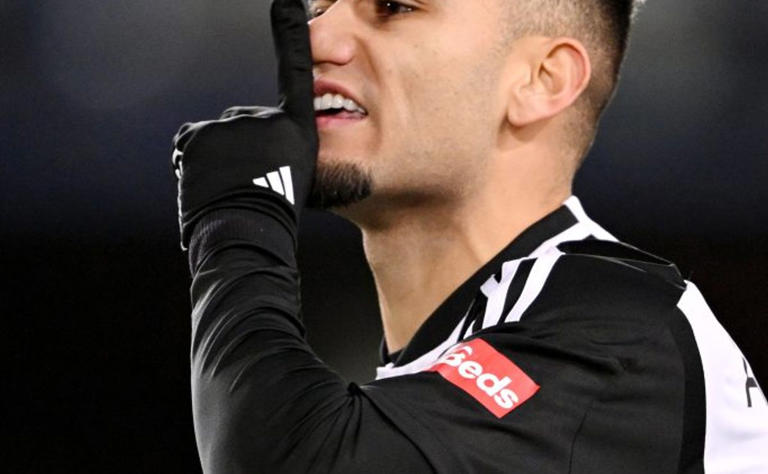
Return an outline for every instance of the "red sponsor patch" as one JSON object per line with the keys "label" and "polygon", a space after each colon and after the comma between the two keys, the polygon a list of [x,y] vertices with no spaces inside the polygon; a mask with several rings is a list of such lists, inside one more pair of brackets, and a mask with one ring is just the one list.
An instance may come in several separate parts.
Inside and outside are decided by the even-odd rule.
{"label": "red sponsor patch", "polygon": [[469,394],[497,417],[501,418],[522,404],[538,391],[539,386],[514,363],[483,340],[478,338],[455,346],[441,357],[434,365],[426,370],[437,372],[444,378]]}

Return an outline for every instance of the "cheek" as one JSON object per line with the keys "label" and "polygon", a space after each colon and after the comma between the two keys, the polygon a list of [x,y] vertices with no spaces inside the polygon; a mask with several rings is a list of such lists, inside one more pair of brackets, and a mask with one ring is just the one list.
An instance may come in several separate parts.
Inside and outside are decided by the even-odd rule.
{"label": "cheek", "polygon": [[470,42],[461,34],[458,39],[446,34],[442,39],[435,33],[426,41],[404,45],[389,45],[391,50],[396,50],[399,54],[387,56],[386,64],[379,63],[382,106],[379,149],[383,152],[379,165],[386,174],[418,176],[467,172],[467,167],[472,166],[478,155],[487,155],[495,142],[492,136],[496,129],[492,99],[497,76],[498,59],[491,57],[489,46],[477,38]]}
{"label": "cheek", "polygon": [[489,134],[496,129],[493,123],[494,114],[488,82],[481,76],[482,72],[475,69],[464,69],[458,64],[437,63],[441,67],[428,75],[414,74],[412,82],[413,86],[404,91],[406,109],[399,112],[407,136],[411,137],[411,145],[421,148],[426,147],[450,153],[471,151],[472,147],[481,147],[490,139]]}
{"label": "cheek", "polygon": [[398,119],[428,134],[450,133],[454,130],[474,130],[479,126],[487,126],[495,112],[491,109],[500,67],[498,58],[483,52],[489,50],[488,45],[473,43],[459,48],[454,40],[414,48],[413,57],[401,64],[398,83],[403,84],[398,92],[403,99],[396,110]]}

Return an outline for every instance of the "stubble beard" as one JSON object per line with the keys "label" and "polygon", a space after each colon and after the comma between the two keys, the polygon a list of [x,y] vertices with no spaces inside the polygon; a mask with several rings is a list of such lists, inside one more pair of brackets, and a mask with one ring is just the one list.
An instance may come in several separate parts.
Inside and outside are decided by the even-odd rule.
{"label": "stubble beard", "polygon": [[334,162],[326,163],[318,162],[314,182],[308,200],[308,206],[325,210],[343,208],[361,201],[370,196],[373,188],[373,180],[370,172],[353,163]]}

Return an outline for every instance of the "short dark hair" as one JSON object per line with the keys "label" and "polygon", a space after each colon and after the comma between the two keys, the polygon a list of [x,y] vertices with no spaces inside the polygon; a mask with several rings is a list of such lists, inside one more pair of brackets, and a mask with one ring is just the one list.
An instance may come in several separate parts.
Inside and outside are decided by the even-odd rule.
{"label": "short dark hair", "polygon": [[578,165],[587,153],[596,133],[600,117],[614,95],[624,57],[626,53],[633,16],[643,0],[503,0],[509,5],[510,13],[507,37],[513,39],[532,34],[543,34],[549,36],[570,36],[582,42],[588,50],[592,64],[592,79],[576,105],[581,117],[574,125],[578,146]]}
{"label": "short dark hair", "polygon": [[[594,90],[587,90],[588,99],[592,101],[598,117],[609,103],[617,84],[621,68],[626,51],[636,2],[632,0],[573,0],[579,2],[592,2],[596,4],[598,15],[588,20],[589,24],[583,26],[596,30],[596,37],[592,42],[599,42],[598,46],[587,44],[588,49],[598,50],[597,65],[595,73]],[[605,65],[599,62],[605,60]]]}

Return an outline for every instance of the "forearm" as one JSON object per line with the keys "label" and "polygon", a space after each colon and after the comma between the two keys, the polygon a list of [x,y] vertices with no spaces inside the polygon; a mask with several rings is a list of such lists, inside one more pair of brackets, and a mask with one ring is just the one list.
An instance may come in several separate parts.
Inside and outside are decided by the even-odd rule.
{"label": "forearm", "polygon": [[306,14],[302,0],[275,0],[270,10],[278,62],[280,107],[229,108],[218,120],[184,124],[174,138],[173,165],[179,188],[178,201],[182,248],[188,248],[192,275],[192,390],[196,437],[205,473],[262,472],[424,472],[430,470],[421,452],[358,388],[347,384],[316,357],[305,341],[300,316],[299,277],[295,258],[297,218],[307,201],[313,183],[318,147],[315,119],[312,65]]}
{"label": "forearm", "polygon": [[204,467],[211,472],[229,472],[270,466],[308,435],[319,418],[335,412],[342,405],[349,402],[346,384],[317,359],[305,342],[299,315],[299,288],[292,231],[274,217],[251,211],[223,210],[207,215],[196,228],[190,249],[190,264],[193,271],[192,300],[193,305],[192,384],[196,434]]}

